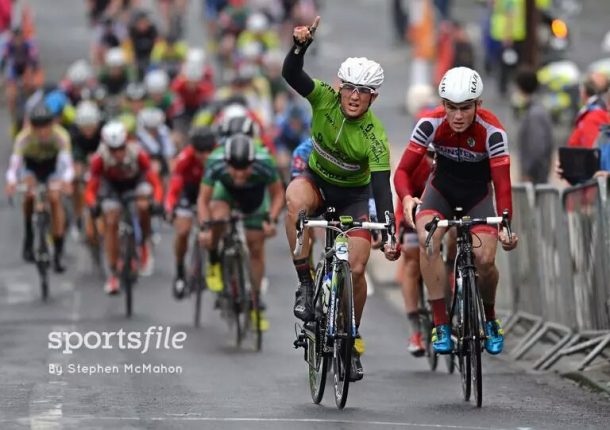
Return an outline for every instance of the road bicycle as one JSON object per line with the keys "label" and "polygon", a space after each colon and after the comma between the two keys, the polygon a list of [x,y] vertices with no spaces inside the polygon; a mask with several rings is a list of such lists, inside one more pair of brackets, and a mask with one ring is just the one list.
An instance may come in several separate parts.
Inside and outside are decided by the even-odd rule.
{"label": "road bicycle", "polygon": [[233,211],[228,219],[206,221],[204,226],[223,225],[228,226],[221,240],[219,252],[222,270],[223,290],[218,296],[217,305],[220,309],[222,317],[226,320],[229,327],[234,333],[236,346],[240,348],[247,339],[252,340],[255,351],[262,350],[263,333],[261,326],[261,306],[260,293],[255,287],[251,275],[250,258],[245,236],[244,220],[256,217],[265,217],[261,214],[245,215],[237,211]]}
{"label": "road bicycle", "polygon": [[340,409],[345,407],[349,389],[352,351],[357,331],[355,323],[353,288],[351,271],[349,260],[348,233],[358,229],[389,231],[391,247],[395,245],[395,222],[392,214],[386,212],[386,223],[356,221],[350,216],[340,216],[335,219],[335,209],[331,207],[326,210],[325,220],[308,219],[304,211],[300,212],[297,223],[297,244],[293,255],[300,256],[302,249],[304,228],[326,228],[325,248],[315,270],[313,307],[315,314],[314,320],[296,328],[295,348],[304,347],[304,358],[308,365],[309,386],[313,402],[317,404],[321,402],[324,393],[329,362],[332,362],[336,406]]}
{"label": "road bicycle", "polygon": [[504,211],[503,215],[499,217],[473,218],[466,216],[461,216],[462,208],[456,208],[456,220],[442,220],[437,216],[424,226],[428,232],[425,244],[427,249],[437,228],[457,228],[457,252],[454,267],[454,286],[449,319],[452,323],[452,337],[456,339],[453,353],[457,356],[464,400],[469,402],[473,386],[476,406],[481,408],[483,395],[482,384],[482,378],[481,355],[486,338],[485,329],[485,317],[482,299],[477,284],[477,276],[471,229],[479,225],[500,225],[507,229],[508,237],[512,239],[508,211]]}

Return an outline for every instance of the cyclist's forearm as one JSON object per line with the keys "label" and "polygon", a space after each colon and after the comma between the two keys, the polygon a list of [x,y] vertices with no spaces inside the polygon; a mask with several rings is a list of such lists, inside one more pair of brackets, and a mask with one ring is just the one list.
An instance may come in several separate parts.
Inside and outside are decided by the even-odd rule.
{"label": "cyclist's forearm", "polygon": [[393,215],[393,204],[390,183],[390,171],[381,171],[371,173],[371,184],[378,218],[381,222],[385,222],[385,216],[386,210]]}
{"label": "cyclist's forearm", "polygon": [[509,212],[509,218],[512,218],[512,196],[510,172],[510,158],[507,156],[494,158],[490,161],[491,173],[494,188],[496,204],[498,215],[501,215],[506,208]]}
{"label": "cyclist's forearm", "polygon": [[425,153],[426,149],[418,145],[410,143],[406,150],[405,150],[397,167],[394,178],[394,186],[400,200],[402,202],[407,195],[412,195],[412,190],[410,176],[416,169]]}
{"label": "cyclist's forearm", "polygon": [[282,75],[286,82],[302,96],[304,97],[310,94],[314,88],[314,82],[304,70],[303,71],[305,49],[302,49],[299,54],[294,54],[294,46],[286,56],[283,64]]}
{"label": "cyclist's forearm", "polygon": [[199,224],[201,224],[210,220],[210,215],[209,206],[211,199],[213,188],[205,184],[201,184],[197,204],[197,213]]}
{"label": "cyclist's forearm", "polygon": [[17,154],[12,154],[10,158],[9,167],[6,173],[6,183],[13,184],[17,183],[17,174],[21,165],[22,161],[22,157]]}

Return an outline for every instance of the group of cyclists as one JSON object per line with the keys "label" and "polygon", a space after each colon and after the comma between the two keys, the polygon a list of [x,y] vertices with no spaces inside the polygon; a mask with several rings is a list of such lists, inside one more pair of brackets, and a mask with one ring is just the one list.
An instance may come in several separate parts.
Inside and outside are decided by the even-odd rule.
{"label": "group of cyclists", "polygon": [[[7,194],[14,194],[18,183],[25,183],[23,259],[33,261],[32,192],[36,182],[47,182],[52,216],[53,266],[56,272],[64,271],[63,253],[65,233],[70,223],[82,232],[90,246],[105,248],[107,275],[104,287],[108,294],[118,294],[118,233],[122,194],[131,193],[137,197],[137,215],[142,232],[138,253],[138,269],[143,276],[154,273],[151,216],[160,215],[174,226],[175,276],[171,290],[178,300],[186,295],[185,259],[193,226],[199,226],[198,241],[209,250],[205,281],[210,291],[221,293],[223,286],[218,248],[223,226],[209,221],[226,219],[234,209],[243,212],[254,288],[260,289],[265,273],[265,240],[276,235],[282,212],[289,249],[295,249],[297,216],[304,210],[309,217],[319,215],[332,205],[338,214],[365,221],[373,214],[394,214],[389,143],[382,121],[369,109],[379,96],[385,75],[380,64],[364,57],[348,57],[339,67],[336,84],[313,79],[303,70],[305,57],[320,21],[319,15],[310,26],[298,25],[312,13],[307,1],[259,2],[280,5],[281,14],[240,0],[206,1],[206,13],[212,41],[206,50],[187,46],[168,18],[164,36],[159,36],[150,13],[133,7],[137,1],[95,1],[90,16],[97,33],[89,60],[79,60],[70,66],[58,85],[39,85],[27,91],[20,118],[16,106],[13,119],[18,128],[7,174]],[[398,222],[407,227],[403,243],[404,277],[410,281],[407,293],[412,299],[420,271],[428,290],[434,321],[433,350],[449,354],[453,348],[445,298],[447,272],[439,250],[445,228],[435,231],[431,253],[425,250],[426,224],[436,216],[451,219],[457,206],[472,217],[485,217],[512,211],[507,134],[495,116],[482,107],[483,82],[476,70],[460,67],[447,71],[438,88],[441,105],[421,114],[392,179],[398,199]],[[494,355],[502,351],[503,337],[494,309],[498,273],[494,261],[498,240],[507,251],[515,247],[518,239],[488,226],[474,230],[482,245],[474,249],[486,316],[486,350]],[[366,230],[350,233],[350,263],[353,279],[356,327],[360,326],[367,295],[366,268],[372,247],[380,249],[389,261],[400,259],[401,246],[391,246],[386,232],[374,240]],[[306,322],[313,318],[313,287],[310,238],[306,237],[301,254],[292,259],[298,279],[293,315]],[[352,356],[351,379],[361,380],[364,343],[358,333]],[[416,355],[423,353],[416,309],[407,307],[413,329],[409,349]],[[293,26],[288,53],[282,51],[282,37],[287,25]],[[219,74],[211,66],[211,55],[219,58]],[[39,67],[37,58],[24,68]],[[262,314],[261,328],[268,329],[268,323]],[[66,212],[68,194],[73,208]],[[159,55],[163,48],[172,55]]]}

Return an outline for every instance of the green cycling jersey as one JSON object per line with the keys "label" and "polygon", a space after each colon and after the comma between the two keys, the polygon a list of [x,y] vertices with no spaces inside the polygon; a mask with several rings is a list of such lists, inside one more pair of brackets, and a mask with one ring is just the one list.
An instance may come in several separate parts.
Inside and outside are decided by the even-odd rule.
{"label": "green cycling jersey", "polygon": [[390,151],[385,130],[380,121],[370,109],[363,116],[357,119],[347,119],[342,112],[338,93],[327,83],[314,79],[314,90],[306,97],[311,104],[313,113],[312,128],[313,151],[309,159],[309,167],[324,180],[335,185],[345,187],[355,187],[367,185],[371,180],[371,172],[390,171]]}

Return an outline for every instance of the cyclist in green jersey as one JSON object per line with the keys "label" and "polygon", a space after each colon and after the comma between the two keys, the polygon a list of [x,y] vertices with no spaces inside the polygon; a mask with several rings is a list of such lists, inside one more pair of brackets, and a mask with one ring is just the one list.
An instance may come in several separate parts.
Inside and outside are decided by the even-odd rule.
{"label": "cyclist in green jersey", "polygon": [[[284,205],[284,190],[275,162],[267,149],[255,143],[252,138],[243,134],[237,134],[228,138],[223,146],[213,151],[208,158],[198,197],[198,218],[201,227],[200,240],[209,250],[209,263],[206,273],[206,281],[209,291],[220,292],[223,288],[219,254],[217,248],[224,226],[220,225],[210,228],[206,225],[206,221],[228,219],[232,209],[238,209],[247,217],[244,221],[254,288],[259,290],[265,271],[264,246],[266,238],[275,236],[278,218]],[[261,314],[261,329],[265,330],[269,327],[265,316]]]}
{"label": "cyclist in green jersey", "polygon": [[[312,27],[295,27],[293,34],[294,44],[284,61],[282,75],[291,87],[308,100],[312,107],[312,136],[313,150],[308,161],[308,167],[303,174],[294,179],[287,188],[286,195],[288,211],[285,226],[290,249],[294,249],[296,238],[296,221],[300,210],[306,210],[309,216],[320,215],[329,206],[334,207],[338,215],[349,215],[358,220],[367,220],[369,212],[368,202],[371,189],[375,201],[377,213],[383,218],[386,211],[393,214],[390,180],[390,152],[385,130],[378,118],[369,108],[378,96],[378,90],[384,79],[383,70],[379,64],[366,58],[348,58],[339,66],[338,77],[341,82],[338,92],[325,82],[311,78],[303,71],[304,53],[311,43],[320,18],[317,17]],[[370,254],[371,238],[369,231],[359,230],[350,235],[350,263],[353,278],[356,326],[359,326],[366,298],[365,268]],[[293,260],[299,281],[294,308],[295,316],[308,322],[313,316],[312,305],[313,285],[309,255],[309,238],[305,237],[302,253]],[[365,351],[361,338],[357,335],[352,362],[352,380],[359,380],[364,376],[359,356]],[[400,248],[392,249],[387,242],[384,234],[382,249],[387,259],[393,261],[400,257]]]}

